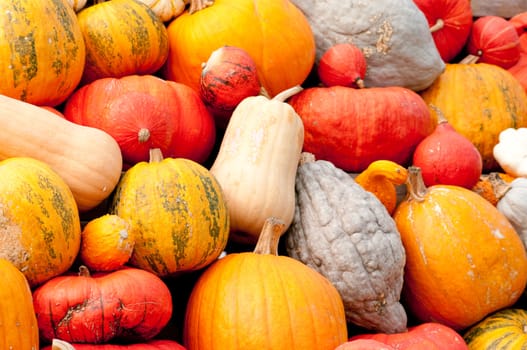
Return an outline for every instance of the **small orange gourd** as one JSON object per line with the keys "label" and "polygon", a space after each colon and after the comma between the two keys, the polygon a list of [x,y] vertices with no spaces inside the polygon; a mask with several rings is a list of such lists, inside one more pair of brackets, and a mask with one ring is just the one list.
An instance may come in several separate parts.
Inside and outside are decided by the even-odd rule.
{"label": "small orange gourd", "polygon": [[354,180],[366,190],[373,193],[381,202],[386,208],[390,214],[392,214],[397,204],[397,190],[396,186],[404,184],[407,178],[407,170],[402,166],[394,162],[386,160],[378,160],[373,162],[362,172]]}
{"label": "small orange gourd", "polygon": [[218,260],[205,270],[193,288],[187,306],[184,333],[184,345],[190,350],[202,349],[213,350],[259,350],[263,349],[284,350],[333,350],[347,339],[347,331],[343,303],[337,290],[325,277],[302,263],[290,257],[276,255],[279,239],[285,228],[284,221],[271,217],[266,221],[253,252],[232,253]]}
{"label": "small orange gourd", "polygon": [[475,192],[459,186],[443,185],[436,185],[425,188],[419,167],[409,166],[407,187],[408,197],[399,204],[393,216],[399,230],[406,253],[405,282],[403,289],[403,299],[411,312],[421,321],[437,321],[458,330],[471,326],[492,312],[513,305],[521,296],[527,282],[527,255],[523,244],[519,236],[505,216],[494,206]]}

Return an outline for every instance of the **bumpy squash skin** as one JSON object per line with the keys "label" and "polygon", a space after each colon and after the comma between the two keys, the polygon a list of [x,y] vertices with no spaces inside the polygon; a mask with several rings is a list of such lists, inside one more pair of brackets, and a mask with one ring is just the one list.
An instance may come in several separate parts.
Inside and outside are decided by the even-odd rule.
{"label": "bumpy squash skin", "polygon": [[472,327],[462,335],[469,348],[473,350],[480,349],[525,349],[527,342],[527,334],[525,330],[527,327],[527,311],[519,308],[508,308],[496,312],[488,316]]}
{"label": "bumpy squash skin", "polygon": [[79,215],[74,197],[66,184],[49,166],[42,162],[31,158],[13,157],[0,162],[0,230],[0,258],[4,258],[10,261],[23,272],[32,287],[40,284],[47,280],[68,270],[72,265],[79,251],[81,227]]}
{"label": "bumpy squash skin", "polygon": [[130,264],[147,270],[161,276],[171,275],[181,271],[197,270],[206,266],[218,257],[226,245],[229,233],[229,217],[221,188],[213,176],[202,165],[183,158],[166,158],[161,161],[140,162],[126,171],[118,185],[111,205],[110,212],[130,221],[136,234],[136,241]]}
{"label": "bumpy squash skin", "polygon": [[0,74],[2,78],[0,82],[0,93],[8,96],[39,105],[55,106],[63,102],[76,87],[80,81],[85,61],[85,46],[75,13],[66,1],[60,0],[37,1],[29,0],[19,1],[1,1],[0,6],[0,37]]}
{"label": "bumpy squash skin", "polygon": [[0,273],[2,277],[0,285],[0,349],[16,349],[39,350],[39,334],[37,320],[34,312],[32,295],[26,277],[9,261],[0,257]]}
{"label": "bumpy squash skin", "polygon": [[403,284],[403,274],[405,262],[405,252],[395,224],[385,207],[372,193],[368,192],[355,182],[350,175],[325,160],[305,162],[298,167],[296,182],[296,203],[294,219],[285,235],[287,252],[289,256],[301,261],[326,277],[335,285],[343,300],[348,321],[368,329],[390,333],[405,331],[407,324],[407,314],[399,301]]}

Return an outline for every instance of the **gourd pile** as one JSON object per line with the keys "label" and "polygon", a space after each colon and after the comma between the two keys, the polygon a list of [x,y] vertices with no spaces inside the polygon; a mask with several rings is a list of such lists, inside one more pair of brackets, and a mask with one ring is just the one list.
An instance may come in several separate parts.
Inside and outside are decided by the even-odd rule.
{"label": "gourd pile", "polygon": [[523,1],[431,0],[188,0],[19,0],[0,3],[0,349],[34,350],[105,349],[271,350],[422,349],[524,349],[527,344],[527,9]]}

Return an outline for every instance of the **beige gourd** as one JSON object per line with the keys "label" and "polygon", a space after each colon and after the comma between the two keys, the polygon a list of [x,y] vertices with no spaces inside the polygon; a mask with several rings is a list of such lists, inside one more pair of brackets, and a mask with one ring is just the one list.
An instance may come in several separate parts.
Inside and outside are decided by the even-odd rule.
{"label": "beige gourd", "polygon": [[238,104],[230,118],[216,158],[210,170],[217,179],[224,191],[230,216],[231,240],[242,244],[255,244],[263,227],[265,220],[269,217],[276,217],[284,221],[286,228],[292,223],[295,207],[295,177],[304,139],[304,127],[301,119],[292,107],[284,102],[287,98],[300,91],[301,87],[296,86],[279,93],[272,100],[262,95],[247,97]]}
{"label": "beige gourd", "polygon": [[111,136],[101,130],[72,123],[48,110],[20,100],[0,95],[0,160],[17,156],[24,156],[38,159],[49,165],[54,171],[58,173],[70,188],[77,204],[79,211],[86,211],[96,207],[109,196],[119,180],[122,169],[122,158],[119,146]]}

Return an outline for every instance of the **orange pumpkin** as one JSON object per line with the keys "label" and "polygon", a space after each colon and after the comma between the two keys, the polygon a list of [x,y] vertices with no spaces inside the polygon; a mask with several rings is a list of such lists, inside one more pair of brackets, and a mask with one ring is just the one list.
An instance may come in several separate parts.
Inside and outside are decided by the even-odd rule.
{"label": "orange pumpkin", "polygon": [[149,6],[142,2],[135,0],[114,0],[110,1],[97,1],[94,5],[86,7],[77,14],[80,28],[86,44],[86,60],[82,79],[82,83],[88,83],[102,77],[122,77],[128,75],[137,74],[141,75],[154,73],[162,66],[168,56],[168,39],[165,25]]}
{"label": "orange pumpkin", "polygon": [[293,258],[277,255],[278,240],[285,227],[284,221],[270,217],[266,222],[254,251],[230,254],[218,260],[205,270],[193,288],[187,306],[184,331],[184,345],[190,350],[202,349],[257,350],[265,349],[282,350],[298,350],[303,349],[331,350],[347,340],[347,331],[343,304],[337,289],[319,273]]}
{"label": "orange pumpkin", "polygon": [[81,78],[85,61],[85,45],[75,12],[66,1],[38,0],[23,0],[19,1],[4,1],[0,2],[0,73],[0,94],[26,101],[33,104],[53,106],[61,104],[78,84]]}
{"label": "orange pumpkin", "polygon": [[238,47],[247,51],[256,63],[260,82],[271,97],[280,92],[295,85],[300,85],[308,76],[314,63],[315,55],[314,37],[309,24],[300,10],[288,0],[216,0],[212,5],[191,14],[187,11],[168,24],[169,54],[163,72],[166,79],[184,83],[198,91],[202,64],[207,61],[213,51],[225,45]]}
{"label": "orange pumpkin", "polygon": [[463,187],[447,185],[436,185],[425,188],[419,167],[410,166],[408,170],[408,197],[399,204],[393,216],[399,230],[406,253],[405,280],[403,288],[403,300],[413,314],[421,321],[435,321],[459,330],[474,324],[492,312],[512,305],[520,298],[527,282],[527,256],[523,243],[511,224],[501,212],[484,198],[472,191]]}

